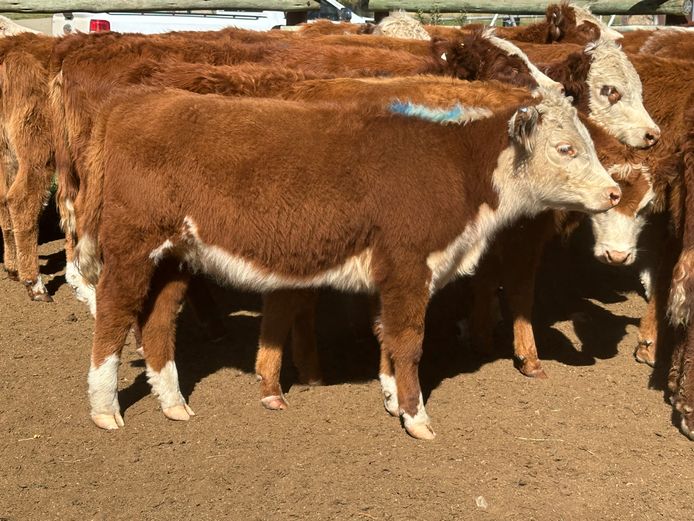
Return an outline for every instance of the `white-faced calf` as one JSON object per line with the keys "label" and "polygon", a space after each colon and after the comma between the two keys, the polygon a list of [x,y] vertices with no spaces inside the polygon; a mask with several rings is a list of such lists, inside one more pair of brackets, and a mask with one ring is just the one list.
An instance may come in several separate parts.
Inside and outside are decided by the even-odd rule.
{"label": "white-faced calf", "polygon": [[605,211],[618,203],[621,191],[600,164],[590,137],[567,100],[547,92],[532,105],[511,107],[499,113],[459,106],[444,112],[410,104],[393,105],[383,110],[261,99],[235,99],[167,90],[135,88],[114,96],[98,118],[90,151],[90,181],[77,199],[78,259],[82,273],[97,286],[98,303],[89,381],[92,420],[101,428],[112,429],[123,425],[117,398],[117,367],[127,332],[135,320],[141,324],[149,380],[167,417],[187,420],[191,412],[180,393],[174,359],[174,322],[191,271],[209,273],[228,284],[258,291],[329,286],[342,290],[379,293],[383,349],[395,369],[399,408],[406,430],[417,439],[434,437],[421,397],[418,376],[426,308],[431,294],[459,273],[470,273],[496,230],[525,215],[532,215],[548,208],[568,208],[591,212]]}

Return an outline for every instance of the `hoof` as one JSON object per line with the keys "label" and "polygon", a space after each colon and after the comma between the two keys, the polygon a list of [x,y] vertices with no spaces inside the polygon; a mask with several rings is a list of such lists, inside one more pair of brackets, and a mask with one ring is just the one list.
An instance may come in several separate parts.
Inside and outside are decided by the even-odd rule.
{"label": "hoof", "polygon": [[436,435],[429,423],[411,423],[405,422],[405,429],[409,435],[416,439],[423,440],[433,440]]}
{"label": "hoof", "polygon": [[116,430],[120,427],[124,427],[124,422],[120,413],[118,412],[112,414],[100,414],[92,415],[91,417],[96,426],[102,429],[109,430]]}
{"label": "hoof", "polygon": [[320,386],[324,385],[324,383],[321,376],[320,375],[316,376],[304,377],[299,376],[297,383],[301,385],[314,386]]}
{"label": "hoof", "polygon": [[34,281],[28,280],[23,282],[25,286],[32,301],[45,302],[53,302],[53,300],[48,293],[40,277],[38,280]]}
{"label": "hoof", "polygon": [[19,281],[19,278],[18,271],[14,270],[6,270],[7,276],[9,280],[14,281]]}
{"label": "hoof", "polygon": [[41,302],[51,303],[53,301],[52,297],[48,294],[47,293],[43,293],[33,294],[30,292],[30,296],[32,300],[32,301]]}
{"label": "hoof", "polygon": [[532,378],[543,379],[547,379],[548,377],[541,364],[540,360],[529,360],[527,359],[520,362],[519,369],[522,374],[528,377]]}
{"label": "hoof", "polygon": [[268,396],[261,399],[261,403],[266,409],[273,410],[284,410],[288,408],[288,404],[284,397],[276,395]]}
{"label": "hoof", "polygon": [[194,411],[186,404],[185,403],[162,409],[165,416],[169,419],[179,421],[188,421],[190,417],[195,415]]}
{"label": "hoof", "polygon": [[654,368],[655,362],[655,358],[653,350],[654,345],[653,342],[641,342],[635,351],[634,355],[637,362],[646,364]]}

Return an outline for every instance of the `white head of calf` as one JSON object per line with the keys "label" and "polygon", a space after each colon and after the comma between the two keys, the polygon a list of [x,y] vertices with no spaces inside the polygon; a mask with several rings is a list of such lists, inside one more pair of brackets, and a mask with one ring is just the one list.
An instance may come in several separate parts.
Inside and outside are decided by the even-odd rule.
{"label": "white head of calf", "polygon": [[620,188],[603,167],[598,158],[590,135],[579,119],[576,111],[567,98],[555,92],[541,89],[542,100],[537,106],[518,110],[509,123],[509,131],[520,151],[516,159],[515,173],[521,178],[526,170],[532,173],[532,179],[527,180],[531,185],[532,195],[545,207],[583,211],[591,213],[605,211],[616,205],[621,197]]}
{"label": "white head of calf", "polygon": [[637,165],[627,164],[615,166],[609,169],[613,179],[618,182],[622,190],[622,198],[620,204],[610,211],[592,216],[591,220],[595,240],[594,255],[602,262],[613,265],[630,265],[635,261],[637,254],[637,244],[639,235],[645,224],[654,195],[650,173],[645,165]]}
{"label": "white head of calf", "polygon": [[588,45],[585,51],[591,60],[587,75],[588,95],[588,109],[589,117],[622,142],[637,148],[646,148],[655,144],[660,136],[660,130],[643,106],[642,83],[635,69],[622,49],[613,40],[601,39]]}

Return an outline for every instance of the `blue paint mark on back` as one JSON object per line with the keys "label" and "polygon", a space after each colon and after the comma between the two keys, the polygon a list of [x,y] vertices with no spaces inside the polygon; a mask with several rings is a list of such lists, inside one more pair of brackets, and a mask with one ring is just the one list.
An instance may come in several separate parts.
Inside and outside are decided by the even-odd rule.
{"label": "blue paint mark on back", "polygon": [[393,101],[390,105],[391,112],[408,117],[412,117],[441,124],[452,123],[462,123],[464,116],[464,109],[459,103],[448,109],[434,108],[410,102]]}

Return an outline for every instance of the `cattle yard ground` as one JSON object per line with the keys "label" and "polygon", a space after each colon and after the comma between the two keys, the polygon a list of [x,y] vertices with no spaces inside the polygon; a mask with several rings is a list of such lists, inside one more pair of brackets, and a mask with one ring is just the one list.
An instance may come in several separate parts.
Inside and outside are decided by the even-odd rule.
{"label": "cattle yard ground", "polygon": [[258,331],[259,297],[214,290],[229,338],[212,344],[188,312],[181,313],[177,358],[183,393],[197,414],[189,423],[171,422],[162,415],[145,379],[143,364],[131,341],[124,351],[120,385],[126,428],[110,433],[97,429],[89,419],[86,382],[93,322],[85,306],[75,300],[62,275],[65,254],[55,229],[43,234],[40,254],[55,304],[29,302],[21,285],[0,278],[0,518],[4,520],[90,519],[399,520],[514,520],[683,519],[693,514],[694,446],[672,423],[672,409],[664,400],[662,375],[649,383],[650,369],[633,361],[638,319],[646,306],[637,291],[634,271],[613,269],[594,262],[581,231],[565,250],[554,246],[546,256],[540,282],[535,322],[540,354],[550,378],[542,381],[528,379],[512,368],[509,329],[499,326],[499,339],[505,346],[496,359],[477,356],[460,337],[454,320],[469,307],[465,282],[446,288],[431,304],[420,376],[438,437],[432,443],[412,440],[381,407],[376,344],[370,333],[366,303],[362,298],[323,294],[318,320],[319,348],[327,386],[312,388],[291,387],[292,369],[283,374],[291,409],[274,413],[261,408],[253,367]]}

